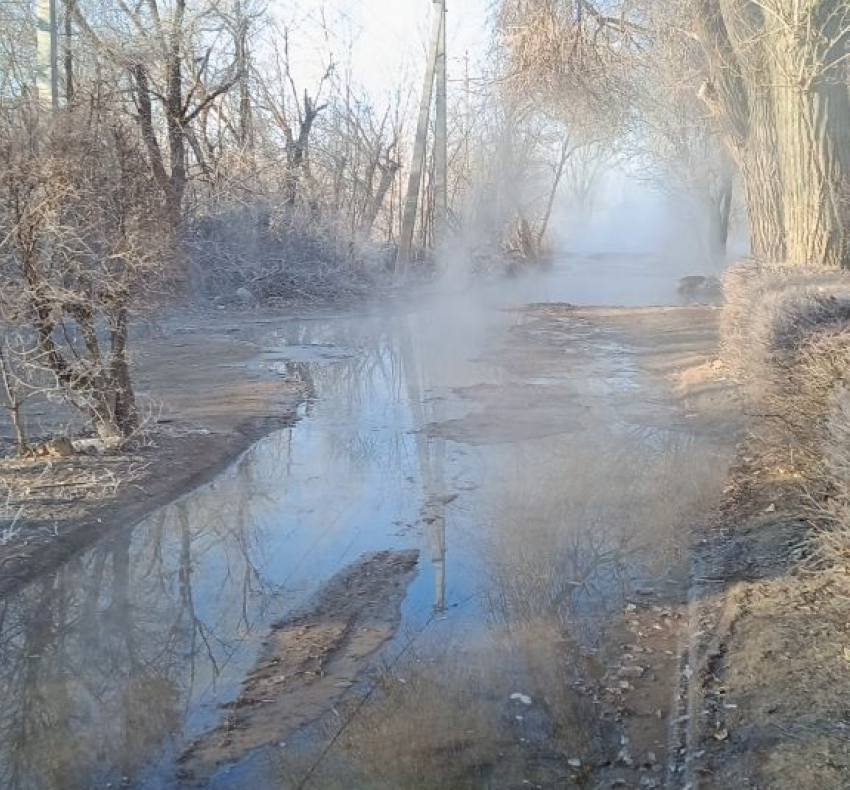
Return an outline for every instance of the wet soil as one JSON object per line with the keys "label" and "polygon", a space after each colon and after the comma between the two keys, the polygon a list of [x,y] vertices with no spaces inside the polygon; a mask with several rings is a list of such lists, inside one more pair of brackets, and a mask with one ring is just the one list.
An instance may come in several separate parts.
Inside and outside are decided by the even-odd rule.
{"label": "wet soil", "polygon": [[717,790],[734,787],[779,790],[839,789],[850,787],[850,581],[847,570],[821,567],[815,562],[816,520],[800,480],[786,472],[761,465],[746,446],[726,488],[726,497],[694,558],[691,662],[695,673],[689,708],[688,757],[684,772],[694,787]]}
{"label": "wet soil", "polygon": [[[760,461],[757,438],[741,436],[742,442],[719,503],[707,513],[694,537],[689,595],[691,602],[683,635],[690,643],[682,648],[682,674],[678,740],[681,756],[672,762],[671,786],[723,790],[730,788],[768,788],[778,790],[850,787],[850,644],[850,576],[838,569],[817,568],[813,562],[816,518],[799,476]],[[628,330],[635,343],[643,365],[667,377],[695,420],[708,432],[757,427],[743,416],[735,385],[726,379],[721,361],[699,358],[699,318],[688,328],[633,316],[626,320],[626,311],[605,311],[607,320]]]}
{"label": "wet soil", "polygon": [[221,724],[191,744],[181,755],[179,776],[185,783],[202,784],[223,764],[236,762],[254,749],[280,743],[300,728],[317,719],[335,703],[366,667],[370,658],[393,636],[400,619],[400,607],[417,562],[418,551],[385,552],[366,554],[332,577],[304,610],[274,625],[257,666],[249,673],[236,700],[228,706],[229,712]]}

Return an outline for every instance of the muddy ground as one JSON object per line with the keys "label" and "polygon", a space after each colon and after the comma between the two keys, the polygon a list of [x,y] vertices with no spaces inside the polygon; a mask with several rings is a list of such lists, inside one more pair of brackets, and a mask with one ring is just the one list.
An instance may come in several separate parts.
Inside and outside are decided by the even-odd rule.
{"label": "muddy ground", "polygon": [[[539,786],[799,789],[850,787],[850,587],[847,575],[811,566],[811,533],[800,485],[781,470],[753,467],[744,444],[720,502],[706,503],[705,512],[684,527],[693,550],[686,596],[670,596],[651,591],[625,608],[614,648],[599,656],[599,663],[560,704],[604,708],[609,722],[592,736],[623,738],[619,754],[586,748],[600,763],[570,762],[559,783]],[[162,323],[161,335],[137,343],[138,389],[150,405],[148,428],[124,455],[3,462],[0,477],[6,493],[7,522],[0,548],[0,592],[7,592],[105,533],[133,522],[214,475],[261,435],[291,422],[310,385],[298,371],[263,367],[258,327],[272,318],[213,315]],[[717,360],[717,309],[709,307],[619,309],[537,305],[529,307],[545,337],[562,337],[568,323],[603,327],[634,350],[642,375],[664,383],[681,408],[683,418],[724,441],[745,440],[746,419],[739,408],[736,389]],[[210,762],[236,760],[244,750],[277,737],[251,704],[253,683],[268,685],[267,672],[288,654],[302,680],[314,653],[301,655],[297,628],[322,631],[321,661],[332,670],[320,672],[330,705],[359,671],[342,660],[348,651],[367,658],[391,633],[409,564],[401,560],[380,577],[391,586],[379,616],[365,606],[366,627],[379,621],[381,634],[365,650],[354,649],[321,602],[271,634],[269,652],[244,687],[236,738],[226,731],[229,719],[187,753],[186,775],[204,776]],[[469,393],[509,441],[536,429],[538,421],[522,424],[528,408],[547,409],[545,401],[529,404],[529,388],[510,391]],[[415,760],[470,754],[470,764],[499,766],[499,754],[483,754],[437,741]],[[429,426],[430,435],[475,438],[475,421]],[[535,364],[559,365],[557,353],[531,358],[519,352],[512,364],[531,378]],[[414,676],[405,688],[388,691],[384,698],[424,704]],[[468,710],[470,731],[490,726]],[[276,692],[266,696],[268,711],[285,704]],[[376,716],[401,731],[384,706]],[[372,602],[378,593],[367,585],[359,602]],[[288,708],[306,688],[296,683]]]}
{"label": "muddy ground", "polygon": [[[143,328],[142,336],[132,344],[132,360],[142,427],[123,452],[23,459],[8,458],[0,462],[0,503],[4,512],[0,530],[0,594],[6,594],[115,529],[131,525],[159,507],[214,477],[257,439],[294,421],[297,408],[309,394],[309,384],[294,370],[287,374],[261,363],[261,345],[255,340],[264,321],[219,312],[170,318]],[[40,425],[56,425],[56,408],[44,403],[28,412],[36,436]],[[70,435],[74,436],[81,426],[71,424]]]}
{"label": "muddy ground", "polygon": [[245,680],[240,693],[219,725],[188,746],[179,759],[181,766],[179,777],[185,783],[202,786],[219,766],[239,761],[254,749],[277,744],[320,717],[335,703],[366,669],[369,660],[394,634],[400,619],[400,608],[418,559],[418,551],[377,552],[365,555],[336,574],[303,610],[274,625],[259,662]]}
{"label": "muddy ground", "polygon": [[758,425],[740,411],[734,383],[727,380],[715,350],[701,359],[701,342],[707,339],[697,320],[687,327],[646,314],[614,310],[599,313],[634,339],[646,369],[665,376],[693,418],[714,431],[740,431],[740,448],[721,501],[713,508],[695,533],[691,572],[690,603],[685,636],[690,642],[683,651],[683,691],[688,697],[682,708],[681,761],[673,766],[681,776],[669,786],[726,790],[737,787],[770,790],[840,789],[850,787],[850,577],[844,569],[817,568],[811,559],[816,553],[812,506],[798,477],[786,470],[761,466],[747,429]]}

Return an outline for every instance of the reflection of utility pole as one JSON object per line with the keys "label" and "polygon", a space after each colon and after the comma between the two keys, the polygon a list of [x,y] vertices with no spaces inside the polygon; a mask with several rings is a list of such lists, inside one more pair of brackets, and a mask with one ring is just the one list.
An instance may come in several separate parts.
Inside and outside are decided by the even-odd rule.
{"label": "reflection of utility pole", "polygon": [[[414,433],[420,472],[422,479],[424,499],[422,510],[422,519],[425,523],[434,571],[435,590],[434,611],[440,613],[446,611],[446,504],[452,497],[446,497],[444,460],[446,452],[445,439],[426,437],[421,430],[427,422],[424,405],[425,380],[420,381],[420,375],[424,375],[424,370],[419,366],[412,340],[413,333],[406,320],[402,325],[400,344],[402,363],[402,373],[407,389],[408,400],[417,429]],[[430,418],[437,417],[432,411]]]}
{"label": "reflection of utility pole", "polygon": [[36,34],[37,56],[36,90],[38,103],[43,108],[49,111],[55,111],[58,105],[58,75],[57,71],[58,61],[56,13],[56,0],[38,0],[36,9],[37,17],[37,29]]}
{"label": "reflection of utility pole", "polygon": [[[425,158],[428,123],[430,115],[431,102],[441,43],[444,39],[445,15],[446,11],[445,0],[433,0],[431,33],[428,51],[429,55],[421,99],[417,127],[403,212],[396,263],[396,272],[405,273],[411,258],[411,249]],[[445,47],[443,43],[443,68],[445,70]]]}
{"label": "reflection of utility pole", "polygon": [[426,520],[435,580],[434,612],[441,613],[446,612],[446,524],[445,520],[446,498],[443,493],[434,488],[426,505]]}

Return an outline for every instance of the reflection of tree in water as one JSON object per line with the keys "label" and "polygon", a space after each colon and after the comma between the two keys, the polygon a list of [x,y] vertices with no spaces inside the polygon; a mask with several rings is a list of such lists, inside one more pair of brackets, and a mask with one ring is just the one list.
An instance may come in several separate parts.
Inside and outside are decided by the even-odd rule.
{"label": "reflection of tree in water", "polygon": [[287,362],[287,369],[296,366],[299,377],[310,382],[313,394],[318,394],[326,404],[344,404],[348,418],[337,422],[333,430],[325,436],[328,457],[347,461],[353,471],[379,462],[385,469],[409,468],[411,461],[410,438],[404,435],[405,424],[401,430],[382,432],[379,439],[373,429],[385,420],[399,418],[391,412],[397,408],[402,415],[406,407],[405,367],[400,348],[401,339],[406,329],[402,320],[385,316],[359,317],[353,323],[341,320],[305,322],[289,327],[283,338],[288,345],[344,348],[354,344],[358,350],[349,357],[326,359],[320,362]]}
{"label": "reflection of tree in water", "polygon": [[625,596],[635,584],[652,580],[655,568],[669,570],[670,561],[681,551],[681,541],[674,537],[683,534],[689,514],[701,505],[706,465],[710,460],[710,450],[694,444],[688,435],[638,429],[589,443],[574,442],[566,452],[555,448],[548,454],[537,446],[524,452],[515,447],[498,467],[497,476],[504,482],[490,502],[490,528],[483,555],[487,565],[489,613],[496,622],[509,625],[539,617],[555,618],[579,642],[589,647],[597,642],[612,613],[620,610]]}
{"label": "reflection of tree in water", "polygon": [[[661,544],[684,531],[688,515],[700,505],[709,450],[676,433],[637,429],[609,434],[597,430],[587,442],[579,436],[564,450],[562,440],[497,450],[493,478],[499,482],[489,499],[488,532],[481,548],[487,582],[484,595],[486,615],[494,632],[521,657],[532,691],[545,705],[553,731],[553,741],[584,754],[613,741],[590,701],[580,690],[600,678],[604,671],[597,653],[618,620],[626,597],[637,584],[653,584],[656,568],[667,574],[681,546]],[[598,755],[604,761],[613,755]]]}
{"label": "reflection of tree in water", "polygon": [[5,601],[0,643],[3,698],[0,737],[0,777],[4,788],[86,788],[125,776],[134,776],[150,753],[176,728],[178,717],[178,690],[170,662],[160,662],[161,645],[149,641],[158,633],[139,619],[131,603],[129,535],[118,535],[87,556],[71,561],[55,575],[37,582],[15,598]]}
{"label": "reflection of tree in water", "polygon": [[[352,787],[391,788],[475,788],[489,777],[500,747],[509,748],[514,739],[492,707],[492,689],[485,690],[478,667],[463,666],[430,659],[425,663],[410,661],[381,676],[368,703],[353,701],[353,708],[335,710],[334,724],[341,724],[317,750],[288,750],[287,757],[278,759],[275,781],[286,787]],[[338,447],[341,456],[356,464],[363,459],[376,460],[393,471],[408,470],[421,484],[420,522],[424,524],[434,572],[434,616],[446,612],[446,505],[455,497],[446,491],[446,442],[417,430],[405,437],[403,430],[410,426],[418,428],[442,418],[439,400],[427,396],[439,375],[434,360],[424,360],[412,341],[414,331],[406,317],[395,322],[392,330],[355,362],[319,367],[315,374],[323,380],[321,391],[332,400],[358,404],[358,413],[372,400],[400,406],[405,420],[402,430],[390,431],[390,447],[385,434],[377,445],[370,435],[359,434],[357,424],[352,424]],[[403,684],[396,681],[396,671],[406,676]]]}
{"label": "reflection of tree in water", "polygon": [[[274,589],[259,570],[262,536],[250,517],[259,490],[268,490],[267,481],[258,481],[249,456],[245,456],[227,479],[173,505],[133,530],[122,531],[0,604],[0,786],[14,790],[86,789],[137,777],[183,724],[192,700],[204,694],[261,618]],[[264,452],[286,454],[288,443],[284,433]]]}
{"label": "reflection of tree in water", "polygon": [[[589,523],[584,531],[571,530],[563,534],[553,534],[525,521],[509,556],[492,560],[489,584],[485,593],[488,613],[495,621],[509,626],[542,618],[551,618],[576,635],[587,637],[588,647],[595,639],[594,628],[607,613],[611,600],[620,598],[628,584],[628,542],[617,543],[604,533],[604,522]],[[501,544],[500,551],[506,550],[506,541]]]}

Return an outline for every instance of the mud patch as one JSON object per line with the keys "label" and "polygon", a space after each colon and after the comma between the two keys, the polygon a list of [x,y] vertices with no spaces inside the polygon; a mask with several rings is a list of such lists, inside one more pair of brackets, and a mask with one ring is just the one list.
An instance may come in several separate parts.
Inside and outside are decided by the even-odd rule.
{"label": "mud patch", "polygon": [[295,731],[320,717],[353,683],[372,655],[392,637],[400,622],[400,608],[418,559],[418,550],[368,553],[336,574],[305,609],[273,627],[261,659],[243,683],[243,688],[220,725],[191,744],[182,755],[179,778],[190,783],[203,783],[220,766],[238,761],[252,750],[278,743]]}

